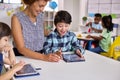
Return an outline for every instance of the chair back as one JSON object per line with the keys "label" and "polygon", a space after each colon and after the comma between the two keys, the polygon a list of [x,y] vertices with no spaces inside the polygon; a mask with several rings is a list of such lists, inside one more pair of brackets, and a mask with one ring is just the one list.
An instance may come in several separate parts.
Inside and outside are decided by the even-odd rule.
{"label": "chair back", "polygon": [[114,50],[116,46],[120,46],[120,36],[116,37],[116,38],[110,47],[109,51],[106,53],[101,53],[101,55],[109,57],[114,58]]}

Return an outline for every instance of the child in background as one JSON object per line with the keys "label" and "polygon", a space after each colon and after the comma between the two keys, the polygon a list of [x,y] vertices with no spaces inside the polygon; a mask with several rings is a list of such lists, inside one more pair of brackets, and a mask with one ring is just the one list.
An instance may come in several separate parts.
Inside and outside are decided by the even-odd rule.
{"label": "child in background", "polygon": [[[25,63],[21,61],[20,62],[16,64],[15,56],[13,50],[11,45],[10,47],[9,40],[11,32],[11,31],[8,25],[4,23],[0,22],[0,80],[7,80],[13,77],[14,73],[18,71],[23,67]],[[4,62],[5,64],[9,64],[9,65],[14,67],[7,72],[3,74],[2,75],[2,70],[4,66]],[[3,53],[3,52],[6,53],[8,53],[8,56],[4,56]]]}
{"label": "child in background", "polygon": [[90,51],[100,54],[102,52],[108,52],[109,48],[111,44],[111,32],[113,29],[113,25],[111,16],[109,15],[110,16],[105,16],[102,18],[102,22],[103,30],[102,35],[98,37],[96,36],[89,35],[86,37],[91,38],[92,38],[96,40],[99,40],[99,46],[95,48],[90,49]]}
{"label": "child in background", "polygon": [[55,53],[59,51],[60,52],[65,52],[73,50],[77,53],[76,54],[80,55],[80,57],[83,57],[82,53],[84,52],[83,48],[81,47],[77,39],[75,34],[74,33],[69,31],[70,24],[72,21],[71,15],[66,11],[62,10],[60,11],[58,11],[55,16],[54,21],[55,26],[56,26],[55,30],[48,35],[44,44],[44,48],[43,49],[44,53],[48,54],[51,53]]}
{"label": "child in background", "polygon": [[90,28],[88,32],[92,32],[101,33],[102,31],[102,25],[100,23],[102,17],[100,13],[96,13],[94,18],[94,22],[90,22],[86,24],[86,26],[90,26]]}

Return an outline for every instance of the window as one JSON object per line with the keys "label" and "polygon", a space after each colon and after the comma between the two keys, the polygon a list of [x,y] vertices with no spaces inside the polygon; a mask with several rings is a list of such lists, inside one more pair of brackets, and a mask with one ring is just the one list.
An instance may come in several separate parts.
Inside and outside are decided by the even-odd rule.
{"label": "window", "polygon": [[3,3],[21,3],[21,0],[3,0]]}
{"label": "window", "polygon": [[0,0],[0,3],[3,3],[3,0]]}

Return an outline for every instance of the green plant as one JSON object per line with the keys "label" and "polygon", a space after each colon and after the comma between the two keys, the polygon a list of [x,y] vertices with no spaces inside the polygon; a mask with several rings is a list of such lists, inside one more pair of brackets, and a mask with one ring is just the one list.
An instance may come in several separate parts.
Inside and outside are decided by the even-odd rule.
{"label": "green plant", "polygon": [[87,21],[87,17],[85,15],[82,19],[83,21]]}

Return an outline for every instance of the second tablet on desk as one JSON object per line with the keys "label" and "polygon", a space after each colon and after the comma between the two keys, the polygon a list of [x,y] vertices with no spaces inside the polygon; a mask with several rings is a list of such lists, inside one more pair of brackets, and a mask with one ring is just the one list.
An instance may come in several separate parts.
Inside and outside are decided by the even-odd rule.
{"label": "second tablet on desk", "polygon": [[77,54],[73,53],[75,54],[62,54],[63,58],[64,61],[67,62],[81,62],[82,60],[82,62],[86,60],[84,58],[80,58]]}

